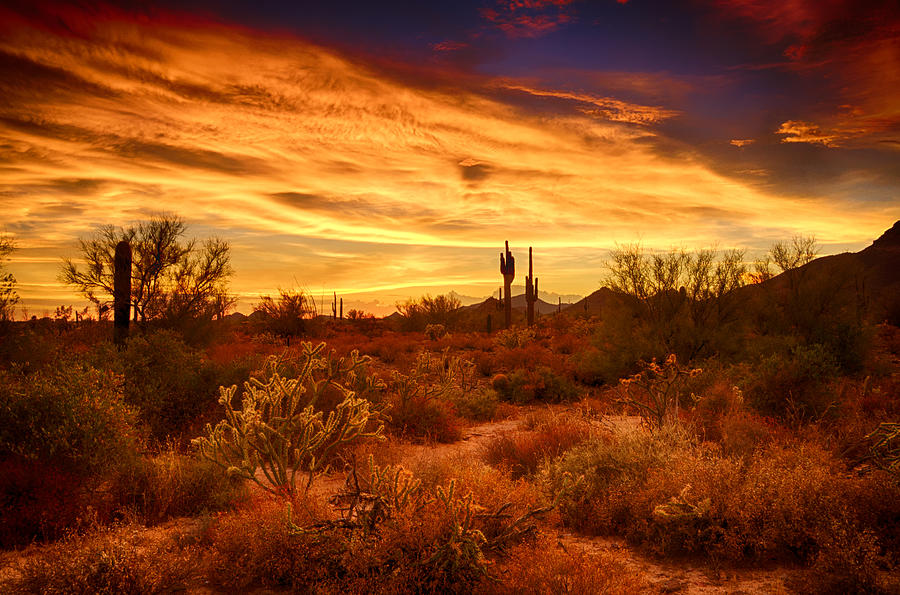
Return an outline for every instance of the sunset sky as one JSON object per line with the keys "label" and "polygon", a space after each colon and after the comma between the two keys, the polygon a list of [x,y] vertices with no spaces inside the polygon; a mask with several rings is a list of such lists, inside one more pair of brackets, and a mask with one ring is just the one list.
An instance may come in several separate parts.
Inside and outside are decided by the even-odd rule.
{"label": "sunset sky", "polygon": [[900,3],[834,0],[459,0],[452,2],[183,1],[154,3],[5,3],[0,9],[0,229],[19,246],[7,268],[16,275],[22,303],[33,314],[84,301],[57,280],[62,257],[77,257],[77,241],[103,224],[125,225],[163,211],[180,214],[195,237],[219,236],[232,243],[234,275],[230,286],[245,313],[262,293],[301,286],[317,296],[337,291],[349,307],[387,314],[399,298],[454,290],[467,296],[488,296],[501,284],[497,257],[507,239],[520,262],[516,286],[523,286],[528,245],[534,246],[536,272],[546,292],[585,295],[600,287],[609,247],[639,241],[649,248],[740,247],[752,255],[797,233],[816,235],[824,253],[861,249],[900,218]]}

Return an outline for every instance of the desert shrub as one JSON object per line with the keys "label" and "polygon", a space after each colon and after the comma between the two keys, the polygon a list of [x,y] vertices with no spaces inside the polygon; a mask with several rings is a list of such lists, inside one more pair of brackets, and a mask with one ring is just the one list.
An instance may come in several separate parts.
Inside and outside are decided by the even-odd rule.
{"label": "desert shrub", "polygon": [[675,354],[670,354],[662,364],[657,364],[656,359],[645,365],[642,370],[633,376],[621,379],[619,388],[623,403],[636,410],[646,424],[651,427],[658,427],[678,420],[680,409],[684,407],[687,394],[686,386],[688,379],[701,374],[701,369],[684,367],[678,364]]}
{"label": "desert shrub", "polygon": [[415,365],[409,375],[395,370],[388,385],[388,397],[390,406],[390,426],[393,432],[399,435],[425,437],[442,442],[452,442],[459,439],[462,430],[455,406],[450,400],[452,394],[466,394],[459,388],[453,366],[445,354],[440,358],[436,358],[425,352],[420,352],[416,359]]}
{"label": "desert shrub", "polygon": [[835,521],[828,530],[823,532],[820,548],[810,571],[805,576],[805,584],[799,584],[797,590],[801,593],[829,595],[861,595],[885,592],[878,585],[878,572],[880,564],[879,543],[872,531],[860,529],[852,523]]}
{"label": "desert shrub", "polygon": [[589,424],[568,416],[555,416],[540,423],[533,431],[504,433],[493,438],[483,447],[482,456],[487,463],[496,466],[508,468],[514,478],[534,474],[544,460],[552,460],[590,437],[591,431]]}
{"label": "desert shrub", "polygon": [[[819,446],[808,443],[762,446],[744,457],[724,456],[717,447],[695,445],[673,426],[653,433],[639,432],[598,439],[577,446],[543,470],[546,481],[560,483],[567,473],[581,479],[561,498],[560,510],[564,523],[588,532],[621,535],[660,554],[695,553],[735,561],[788,559],[851,567],[854,560],[871,565],[874,548],[893,546],[898,523],[889,516],[897,513],[895,488],[875,475],[859,478],[847,477],[839,461]],[[842,574],[848,580],[865,582],[863,575]],[[839,536],[862,535],[854,542]]]}
{"label": "desert shrub", "polygon": [[188,516],[226,509],[237,501],[246,497],[246,489],[238,480],[223,475],[220,468],[211,462],[178,453],[174,448],[170,447],[155,456],[137,459],[117,474],[108,488],[112,506],[116,509],[138,519],[143,523],[154,524],[173,517]]}
{"label": "desert shrub", "polygon": [[566,549],[546,539],[539,539],[536,543],[519,545],[512,551],[507,559],[499,562],[497,572],[501,580],[483,585],[479,593],[503,595],[548,595],[562,593],[577,595],[592,595],[598,593],[616,593],[623,595],[646,593],[652,590],[642,572],[638,573],[615,555],[607,553],[589,553]]}
{"label": "desert shrub", "polygon": [[425,326],[424,333],[425,337],[430,340],[435,341],[446,335],[447,335],[447,329],[441,324],[428,324]]}
{"label": "desert shrub", "polygon": [[324,503],[306,497],[295,501],[291,508],[279,501],[257,501],[241,511],[220,517],[210,530],[211,552],[208,578],[212,583],[236,592],[245,591],[254,587],[281,589],[287,588],[297,591],[311,590],[315,585],[324,583],[343,574],[341,559],[348,546],[340,533],[322,531],[305,533],[294,529],[295,524],[308,525],[327,518]]}
{"label": "desert shrub", "polygon": [[189,346],[173,331],[162,330],[135,336],[129,339],[126,350],[121,353],[118,367],[124,377],[124,391],[126,403],[136,408],[140,421],[149,428],[152,438],[157,441],[164,441],[170,437],[179,437],[188,423],[215,403],[216,389],[219,385],[212,366],[208,364],[201,352]]}
{"label": "desert shrub", "polygon": [[546,366],[539,366],[533,369],[518,369],[507,375],[499,375],[494,378],[492,385],[497,392],[501,399],[515,403],[524,403],[536,400],[547,402],[560,402],[574,400],[579,394],[578,388],[568,376],[558,373]]}
{"label": "desert shrub", "polygon": [[535,341],[535,332],[533,328],[529,327],[520,328],[514,327],[509,329],[505,329],[497,332],[494,336],[494,342],[497,346],[509,349],[524,347]]}
{"label": "desert shrub", "polygon": [[64,468],[70,473],[84,477],[104,474],[135,452],[136,444],[131,425],[133,414],[123,402],[119,377],[68,361],[61,361],[57,367],[26,376],[0,371],[0,459],[10,456],[16,456]]}
{"label": "desert shrub", "polygon": [[449,397],[459,415],[466,419],[477,421],[489,421],[495,418],[499,403],[499,396],[495,390],[484,388],[468,391],[469,392],[456,391],[452,392]]}
{"label": "desert shrub", "polygon": [[427,294],[418,299],[408,299],[404,302],[397,304],[397,310],[400,316],[400,326],[402,330],[407,331],[423,332],[430,325],[438,325],[447,330],[454,330],[459,322],[461,303],[458,298],[450,294],[440,295],[433,297]]}
{"label": "desert shrub", "polygon": [[[317,592],[430,593],[469,593],[487,581],[491,569],[487,553],[511,547],[534,534],[535,509],[527,509],[523,514],[507,513],[512,505],[497,510],[492,501],[478,502],[477,495],[455,480],[427,487],[401,467],[379,468],[372,463],[367,474],[361,471],[352,484],[332,501],[355,501],[343,509],[344,516],[336,519],[322,503],[307,496],[289,506],[260,502],[235,514],[223,516],[213,528],[210,580],[231,590],[246,590],[257,586]],[[362,502],[376,503],[369,508],[357,505]]]}
{"label": "desert shrub", "polygon": [[787,355],[775,354],[764,358],[748,371],[741,382],[743,391],[748,403],[765,415],[785,416],[789,414],[804,419],[814,418],[823,414],[834,400],[826,389],[826,382],[838,372],[835,360],[829,351],[819,344],[794,346]]}
{"label": "desert shrub", "polygon": [[391,406],[389,410],[390,420],[389,425],[393,434],[401,436],[424,438],[438,442],[451,443],[459,440],[462,435],[462,424],[457,412],[456,406],[451,402],[442,398],[428,398],[422,395],[414,395],[408,398],[401,398],[394,393],[389,400]]}
{"label": "desert shrub", "polygon": [[727,455],[745,456],[751,454],[761,447],[771,443],[778,433],[774,421],[760,416],[751,412],[740,410],[728,411],[721,419],[720,426],[720,442],[723,452]]}
{"label": "desert shrub", "polygon": [[197,565],[196,555],[189,549],[180,548],[174,544],[157,544],[143,542],[138,531],[131,531],[127,529],[104,529],[84,537],[73,536],[62,542],[42,550],[40,554],[26,561],[21,569],[21,577],[7,585],[7,593],[69,594],[74,593],[123,593],[146,594],[167,593],[185,588],[195,572]]}
{"label": "desert shrub", "polygon": [[[308,489],[315,477],[325,469],[338,449],[352,442],[367,438],[381,439],[384,428],[379,411],[372,408],[371,404],[340,383],[338,379],[350,378],[369,361],[354,352],[349,358],[334,358],[324,353],[324,342],[315,347],[308,343],[303,343],[298,376],[289,380],[278,373],[278,359],[270,358],[264,380],[253,378],[245,383],[239,411],[231,405],[238,386],[221,387],[219,402],[224,408],[226,418],[214,427],[207,425],[206,435],[193,440],[202,456],[226,470],[229,475],[250,480],[272,494],[296,494],[298,472],[305,480],[304,489]],[[316,407],[319,397],[332,388],[343,394],[343,399],[326,417]],[[260,470],[264,480],[256,475]]]}
{"label": "desert shrub", "polygon": [[599,435],[574,447],[542,470],[543,477],[553,490],[561,490],[569,478],[581,478],[574,489],[566,491],[560,499],[559,508],[564,523],[577,529],[591,533],[621,533],[632,513],[620,500],[631,490],[643,486],[652,470],[666,466],[692,443],[686,431],[677,426],[664,426],[655,432],[633,431],[618,431],[611,434]]}
{"label": "desert shrub", "polygon": [[540,366],[551,368],[555,373],[563,375],[572,375],[572,367],[568,356],[553,351],[542,342],[533,342],[523,346],[512,348],[499,348],[494,351],[493,356],[492,369],[498,372],[510,372],[522,368],[532,368]]}

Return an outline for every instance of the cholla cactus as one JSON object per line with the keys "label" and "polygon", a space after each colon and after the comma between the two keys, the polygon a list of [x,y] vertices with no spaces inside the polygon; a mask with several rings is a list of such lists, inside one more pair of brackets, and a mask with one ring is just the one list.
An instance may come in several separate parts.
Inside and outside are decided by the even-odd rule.
{"label": "cholla cactus", "polygon": [[620,389],[625,397],[619,401],[637,410],[644,422],[651,428],[659,428],[668,422],[677,421],[679,408],[686,379],[699,375],[703,370],[682,367],[677,361],[675,354],[670,354],[663,364],[658,364],[655,358],[640,372],[630,377],[620,379]]}
{"label": "cholla cactus", "polygon": [[[337,360],[323,355],[324,343],[314,347],[309,343],[303,343],[299,374],[297,378],[284,378],[277,372],[278,360],[272,357],[266,364],[266,381],[252,378],[244,386],[241,409],[236,411],[231,404],[238,386],[220,387],[219,403],[224,406],[226,419],[214,427],[207,425],[207,436],[194,439],[202,456],[227,470],[228,474],[252,481],[268,492],[277,495],[295,495],[297,474],[306,479],[303,489],[308,489],[315,477],[326,469],[328,458],[340,445],[363,438],[383,439],[384,426],[371,403],[334,379],[351,377],[369,361],[353,353],[350,357]],[[314,409],[314,403],[327,386],[332,386],[343,392],[344,400],[327,416]]]}

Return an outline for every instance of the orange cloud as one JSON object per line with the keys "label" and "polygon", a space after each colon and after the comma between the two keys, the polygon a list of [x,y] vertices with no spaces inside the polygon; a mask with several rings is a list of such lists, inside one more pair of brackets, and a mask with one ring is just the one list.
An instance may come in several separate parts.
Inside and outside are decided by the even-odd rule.
{"label": "orange cloud", "polygon": [[[542,90],[499,80],[463,88],[414,87],[361,60],[287,36],[272,36],[229,26],[149,19],[144,21],[114,16],[65,24],[66,33],[23,22],[0,35],[0,163],[0,214],[21,249],[12,265],[24,300],[71,300],[71,290],[54,283],[60,256],[76,254],[76,239],[103,223],[124,224],[162,210],[181,213],[199,236],[215,233],[233,242],[236,293],[248,297],[296,282],[316,291],[362,292],[400,287],[446,287],[486,296],[497,282],[496,249],[507,238],[515,247],[535,246],[540,258],[546,288],[585,293],[597,287],[606,248],[642,236],[647,247],[734,243],[737,236],[765,243],[799,230],[838,242],[870,237],[899,215],[898,208],[862,211],[858,206],[813,196],[778,196],[722,176],[688,154],[669,157],[655,149],[653,124],[676,115],[665,107],[635,105],[610,97]],[[578,109],[556,114],[534,113],[498,98],[497,87],[575,103]]]}
{"label": "orange cloud", "polygon": [[624,122],[638,124],[652,124],[678,115],[679,112],[656,106],[647,106],[631,103],[608,97],[600,97],[588,94],[551,90],[537,89],[509,82],[502,86],[507,89],[521,92],[540,97],[548,97],[573,101],[594,106],[594,108],[579,108],[583,113],[609,120],[616,122]]}
{"label": "orange cloud", "polygon": [[730,144],[739,148],[749,145],[755,142],[753,139],[731,139]]}

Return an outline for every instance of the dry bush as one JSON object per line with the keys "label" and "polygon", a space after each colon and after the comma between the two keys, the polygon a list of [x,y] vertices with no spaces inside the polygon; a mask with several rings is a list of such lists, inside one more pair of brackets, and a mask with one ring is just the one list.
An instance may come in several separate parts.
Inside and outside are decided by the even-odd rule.
{"label": "dry bush", "polygon": [[731,457],[714,444],[697,445],[679,431],[665,429],[651,433],[639,431],[593,440],[572,449],[546,470],[545,479],[558,484],[566,472],[582,479],[561,499],[560,510],[564,523],[590,533],[619,534],[660,554],[695,553],[738,562],[783,559],[813,562],[820,555],[829,560],[829,548],[837,531],[872,535],[872,540],[847,543],[846,559],[866,558],[872,542],[888,549],[897,545],[899,488],[877,473],[862,477],[848,477],[838,459],[814,443],[773,444]]}
{"label": "dry bush", "polygon": [[247,488],[239,479],[227,477],[218,466],[208,461],[180,454],[172,446],[154,457],[138,459],[119,472],[108,488],[112,507],[148,524],[154,524],[176,516],[193,516],[200,513],[222,510],[247,497]]}
{"label": "dry bush", "polygon": [[592,432],[589,423],[571,416],[558,415],[540,422],[530,431],[505,433],[495,437],[483,446],[481,456],[488,464],[509,469],[514,478],[533,475],[544,460],[553,459],[590,437]]}
{"label": "dry bush", "polygon": [[458,414],[467,419],[475,421],[490,421],[496,419],[498,408],[500,404],[499,396],[494,390],[487,388],[480,387],[466,392],[458,391],[453,391],[449,397],[455,407]]}
{"label": "dry bush", "polygon": [[461,439],[463,427],[462,421],[457,414],[456,406],[449,401],[440,398],[430,399],[419,396],[415,396],[404,402],[392,397],[388,401],[391,406],[387,413],[390,417],[389,428],[392,434],[401,436],[422,438],[444,443],[451,443]]}
{"label": "dry bush", "polygon": [[284,588],[301,591],[319,582],[327,582],[341,573],[341,555],[346,548],[339,534],[324,532],[301,533],[294,530],[291,523],[302,526],[328,518],[329,514],[323,502],[311,497],[296,498],[289,507],[283,500],[257,500],[238,512],[220,517],[210,530],[211,549],[209,569],[209,579],[212,583],[233,591],[244,591],[253,587]]}
{"label": "dry bush", "polygon": [[552,402],[561,402],[574,400],[579,394],[579,390],[569,375],[555,372],[552,368],[544,366],[517,369],[507,374],[497,374],[492,381],[492,386],[503,400],[515,403],[525,403],[533,401]]}
{"label": "dry bush", "polygon": [[597,553],[568,552],[546,539],[540,539],[537,543],[520,545],[510,553],[509,559],[499,562],[496,573],[500,580],[495,583],[487,583],[479,593],[503,595],[555,595],[561,593],[576,595],[593,595],[599,593],[615,593],[621,595],[640,594],[650,592],[651,588],[644,576],[626,565],[619,559],[611,554]]}
{"label": "dry bush", "polygon": [[196,551],[170,543],[147,543],[136,528],[124,527],[112,529],[104,529],[83,537],[71,537],[62,542],[46,548],[23,564],[20,578],[2,586],[10,594],[39,593],[43,595],[81,593],[132,593],[137,595],[175,592],[185,588],[199,567]]}
{"label": "dry bush", "polygon": [[720,443],[724,453],[728,455],[744,456],[752,454],[760,447],[772,443],[779,434],[776,424],[769,418],[765,418],[751,412],[740,410],[734,410],[725,414],[720,421]]}
{"label": "dry bush", "polygon": [[[440,484],[423,487],[416,498],[383,501],[386,506],[378,516],[337,518],[321,502],[313,499],[295,500],[290,509],[282,503],[259,502],[237,513],[223,516],[212,530],[210,580],[230,590],[245,590],[258,587],[308,592],[439,593],[470,593],[487,580],[492,565],[486,554],[516,544],[534,533],[531,517],[517,524],[518,519],[542,499],[535,486],[522,482],[513,482],[501,472],[481,465],[462,475],[458,481],[444,470],[439,471]],[[490,513],[509,500],[509,516]],[[362,474],[359,484],[373,490],[373,479]],[[381,486],[390,490],[393,483],[389,481]]]}

